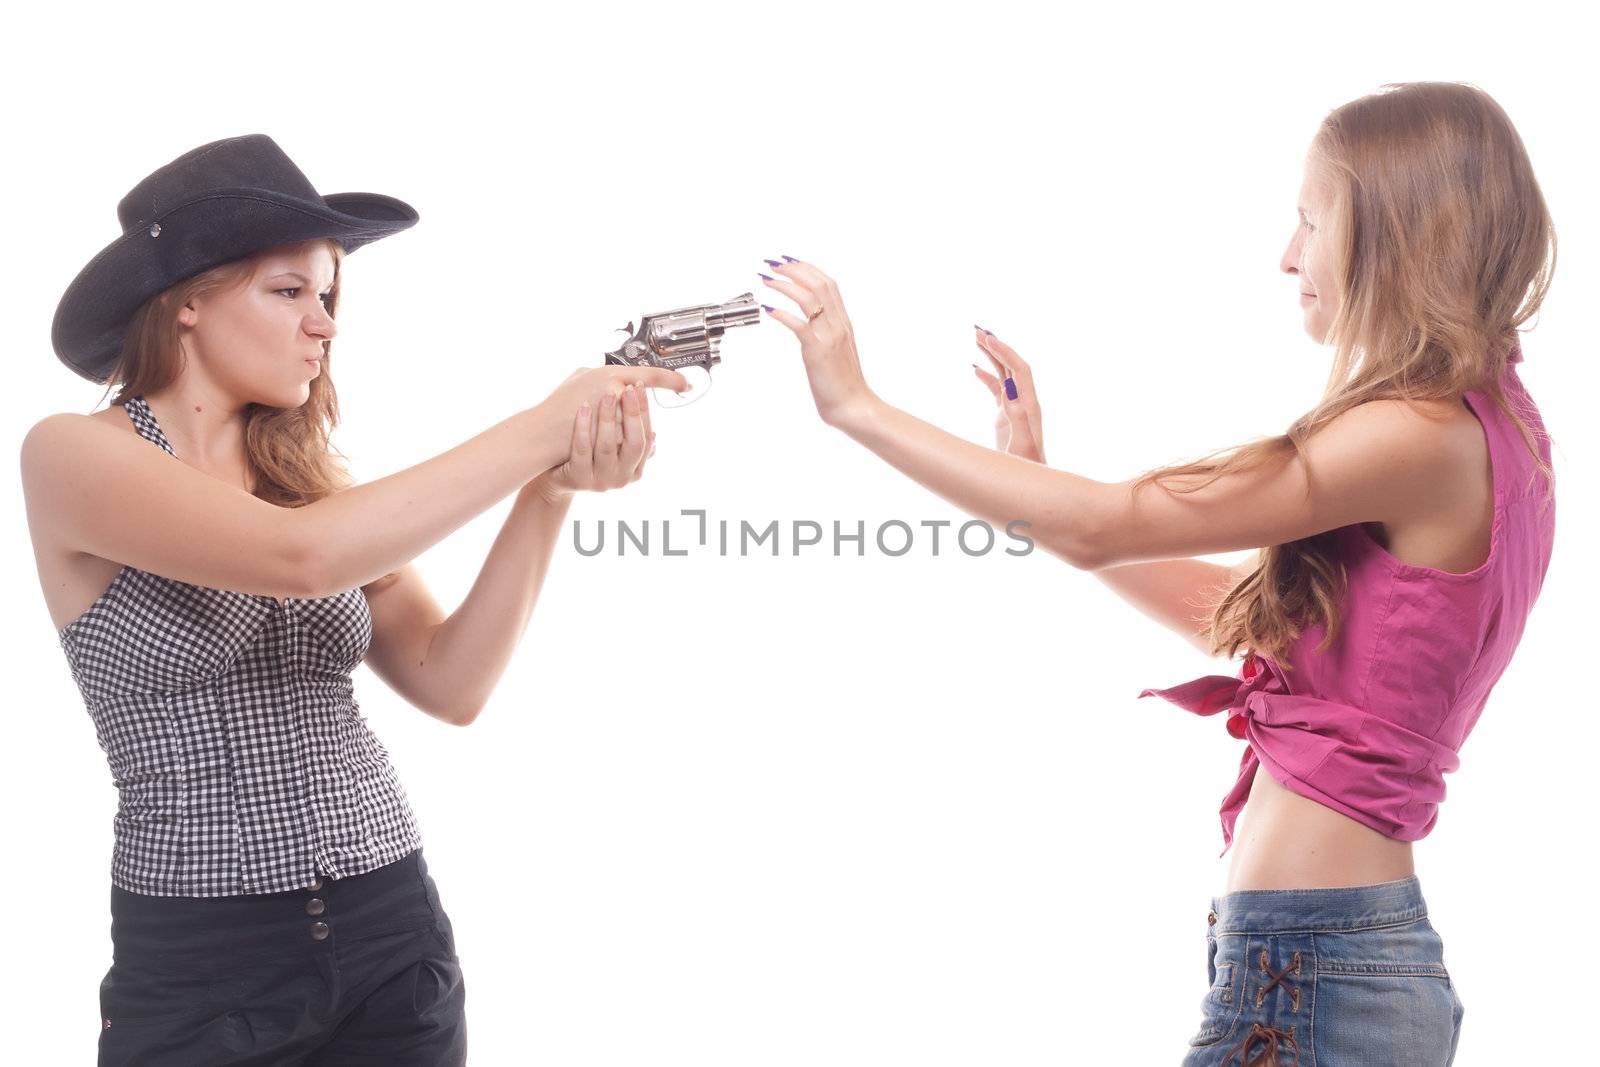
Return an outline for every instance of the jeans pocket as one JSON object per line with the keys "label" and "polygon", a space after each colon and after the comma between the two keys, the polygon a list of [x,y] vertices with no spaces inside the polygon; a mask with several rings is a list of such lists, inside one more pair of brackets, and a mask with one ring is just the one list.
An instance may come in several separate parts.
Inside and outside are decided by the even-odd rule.
{"label": "jeans pocket", "polygon": [[1448,1063],[1459,1032],[1458,1000],[1443,960],[1443,943],[1425,918],[1389,927],[1318,935],[1315,1020],[1317,1062]]}

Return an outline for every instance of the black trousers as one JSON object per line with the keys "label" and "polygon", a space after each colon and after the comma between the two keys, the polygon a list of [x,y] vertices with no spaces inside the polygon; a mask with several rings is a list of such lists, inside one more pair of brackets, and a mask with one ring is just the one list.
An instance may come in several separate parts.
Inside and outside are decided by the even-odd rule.
{"label": "black trousers", "polygon": [[450,922],[420,851],[371,872],[338,880],[322,876],[316,889],[217,898],[155,897],[111,887],[113,962],[100,987],[99,1067],[134,1065],[240,1067],[247,1065],[445,1067],[466,1063],[465,988]]}

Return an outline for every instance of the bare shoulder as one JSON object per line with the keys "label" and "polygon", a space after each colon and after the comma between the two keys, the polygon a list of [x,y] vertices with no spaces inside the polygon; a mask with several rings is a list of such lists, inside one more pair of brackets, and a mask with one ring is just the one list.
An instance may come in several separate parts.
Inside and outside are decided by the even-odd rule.
{"label": "bare shoulder", "polygon": [[1431,470],[1434,474],[1459,477],[1464,473],[1478,471],[1487,452],[1482,426],[1463,400],[1406,400],[1390,399],[1361,405],[1372,410],[1369,417],[1382,424],[1387,440],[1406,447],[1415,458],[1417,467]]}
{"label": "bare shoulder", "polygon": [[1330,424],[1403,435],[1454,425],[1476,424],[1474,417],[1461,400],[1383,398],[1362,403],[1340,414]]}
{"label": "bare shoulder", "polygon": [[1364,523],[1372,537],[1402,563],[1460,573],[1473,571],[1488,554],[1493,516],[1492,462],[1482,425],[1461,399],[1416,401],[1384,400],[1362,405],[1372,425],[1384,427],[1381,438],[1405,454],[1398,456],[1396,469],[1404,471],[1408,490],[1397,498],[1404,506],[1395,508],[1385,520]]}
{"label": "bare shoulder", "polygon": [[51,490],[55,483],[91,462],[106,446],[107,431],[93,425],[97,422],[123,427],[137,434],[124,408],[116,406],[88,415],[68,411],[42,417],[24,438],[20,458],[27,521],[42,591],[54,627],[58,631],[74,618],[108,586],[122,566],[118,563],[65,547],[60,513],[61,495]]}
{"label": "bare shoulder", "polygon": [[105,446],[107,432],[95,424],[118,428],[136,436],[137,431],[123,408],[114,406],[105,410],[86,415],[73,412],[63,412],[47,415],[38,420],[23,437],[20,460],[25,492],[33,486],[35,474],[42,473],[41,468],[57,471],[74,467],[91,459],[95,449]]}
{"label": "bare shoulder", "polygon": [[1343,449],[1372,457],[1389,451],[1395,466],[1411,468],[1419,477],[1436,476],[1458,463],[1464,446],[1482,435],[1478,421],[1461,400],[1407,400],[1388,398],[1363,403],[1341,414],[1324,429],[1334,430],[1334,438]]}
{"label": "bare shoulder", "polygon": [[51,443],[56,443],[56,438],[62,435],[74,436],[71,428],[88,426],[99,423],[117,428],[137,436],[137,430],[125,408],[119,405],[115,405],[86,415],[75,412],[59,412],[44,416],[35,423],[24,439],[25,445],[30,438],[42,435],[51,438]]}
{"label": "bare shoulder", "polygon": [[37,550],[46,555],[54,548],[55,517],[54,506],[62,479],[84,469],[109,447],[116,447],[117,438],[100,427],[107,426],[136,439],[138,432],[124,407],[115,405],[94,413],[60,412],[44,416],[29,429],[22,442],[19,461],[28,518]]}

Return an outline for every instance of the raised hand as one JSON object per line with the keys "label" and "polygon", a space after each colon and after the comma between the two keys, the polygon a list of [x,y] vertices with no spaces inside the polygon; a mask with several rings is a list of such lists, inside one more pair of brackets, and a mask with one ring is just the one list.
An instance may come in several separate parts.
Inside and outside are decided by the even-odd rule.
{"label": "raised hand", "polygon": [[781,263],[768,259],[767,264],[783,278],[763,277],[765,284],[791,298],[802,310],[802,315],[762,305],[769,315],[793,331],[801,343],[801,353],[817,410],[824,422],[837,427],[874,398],[865,382],[851,325],[837,286],[831,278],[812,265],[796,260]]}
{"label": "raised hand", "polygon": [[977,346],[985,354],[997,373],[992,375],[973,363],[974,372],[997,400],[996,446],[999,450],[1041,463],[1045,462],[1042,431],[1042,416],[1029,365],[1010,347],[982,328],[975,325]]}

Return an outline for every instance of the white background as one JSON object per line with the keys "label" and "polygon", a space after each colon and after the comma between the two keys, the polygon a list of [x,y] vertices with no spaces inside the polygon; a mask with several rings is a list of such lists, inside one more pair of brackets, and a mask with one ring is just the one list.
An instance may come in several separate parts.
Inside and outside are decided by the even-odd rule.
{"label": "white background", "polygon": [[[535,402],[642,313],[763,290],[755,273],[783,253],[814,262],[840,282],[872,386],[889,402],[972,440],[992,444],[993,400],[970,372],[974,321],[1012,343],[1035,365],[1052,465],[1108,481],[1283,429],[1316,400],[1332,354],[1305,336],[1295,282],[1277,268],[1293,229],[1304,152],[1324,112],[1391,80],[1467,80],[1491,92],[1518,124],[1561,236],[1557,278],[1518,369],[1552,431],[1560,499],[1558,549],[1524,639],[1465,750],[1435,833],[1415,847],[1420,878],[1467,1012],[1458,1065],[1511,1063],[1599,947],[1587,913],[1596,719],[1590,681],[1594,538],[1595,91],[1586,39],[1555,5],[1129,5],[1110,15],[995,2],[901,8],[772,3],[509,12],[502,5],[276,4],[53,11],[7,29],[4,295],[12,387],[4,447],[49,412],[92,410],[100,392],[58,364],[48,338],[55,302],[82,264],[116,236],[115,204],[143,175],[199,143],[253,131],[271,134],[322,192],[384,191],[418,207],[421,223],[348,259],[333,370],[345,417],[335,439],[364,481],[420,463]],[[361,667],[355,691],[409,790],[467,974],[474,1064],[949,1064],[1178,1063],[1200,1018],[1207,902],[1224,884],[1217,810],[1241,751],[1221,725],[1137,692],[1235,668],[1150,622],[1092,577],[1045,555],[884,554],[772,556],[578,556],[567,530],[520,652],[479,721],[462,731],[418,713]],[[20,1063],[91,1063],[98,1029],[97,984],[110,962],[107,901],[114,789],[42,601],[16,476],[2,482],[11,678],[3,782],[8,1044]],[[682,411],[655,411],[660,450],[640,484],[576,501],[571,519],[661,523],[684,507],[755,525],[966,518],[816,418],[792,334],[770,320],[728,336],[712,394]],[[418,558],[447,611],[467,592],[511,503],[509,498]]]}

